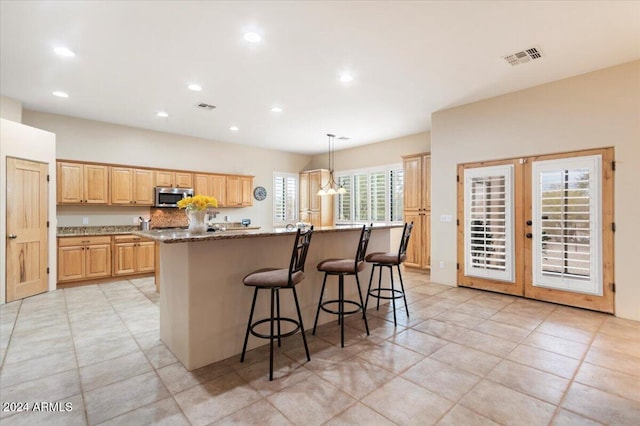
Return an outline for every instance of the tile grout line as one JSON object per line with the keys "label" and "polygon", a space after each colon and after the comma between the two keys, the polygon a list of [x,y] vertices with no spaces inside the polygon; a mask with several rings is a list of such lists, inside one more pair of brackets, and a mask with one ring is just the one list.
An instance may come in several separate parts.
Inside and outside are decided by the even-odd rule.
{"label": "tile grout line", "polygon": [[11,347],[11,342],[14,336],[14,333],[16,325],[18,321],[18,318],[22,308],[23,300],[25,299],[20,299],[16,314],[11,329],[9,339],[7,342],[6,351],[4,355],[0,364],[0,370],[4,371],[4,366],[6,362],[7,357],[9,350],[10,345]]}

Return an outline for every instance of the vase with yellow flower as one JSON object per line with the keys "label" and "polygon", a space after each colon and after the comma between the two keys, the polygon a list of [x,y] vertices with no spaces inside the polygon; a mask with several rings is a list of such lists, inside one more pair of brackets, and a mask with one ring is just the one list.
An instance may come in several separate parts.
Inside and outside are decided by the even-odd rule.
{"label": "vase with yellow flower", "polygon": [[206,232],[207,228],[206,218],[208,209],[217,207],[218,203],[215,197],[200,195],[196,195],[192,197],[187,197],[177,202],[179,208],[184,209],[188,218],[189,224],[188,230],[193,233],[202,233]]}

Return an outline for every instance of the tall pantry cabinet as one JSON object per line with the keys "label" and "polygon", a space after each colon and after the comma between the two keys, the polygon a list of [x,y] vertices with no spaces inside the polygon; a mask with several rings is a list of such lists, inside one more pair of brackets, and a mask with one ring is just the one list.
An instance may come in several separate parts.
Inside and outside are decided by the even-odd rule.
{"label": "tall pantry cabinet", "polygon": [[431,158],[430,153],[422,153],[403,157],[404,185],[404,222],[413,222],[414,225],[407,252],[407,258],[403,265],[430,271],[430,221],[431,217],[430,198],[430,182],[431,168],[430,164]]}

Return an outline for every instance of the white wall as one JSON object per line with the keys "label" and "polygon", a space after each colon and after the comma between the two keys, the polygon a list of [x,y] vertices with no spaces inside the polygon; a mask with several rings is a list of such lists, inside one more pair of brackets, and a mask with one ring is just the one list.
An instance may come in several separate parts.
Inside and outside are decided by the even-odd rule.
{"label": "white wall", "polygon": [[[238,145],[129,127],[59,115],[23,110],[23,123],[56,133],[57,142],[57,158],[74,160],[199,171],[254,175],[254,186],[264,186],[269,196],[263,201],[254,201],[253,207],[232,209],[222,208],[218,220],[229,214],[231,221],[238,221],[243,218],[250,218],[256,226],[272,226],[273,171],[298,173],[309,161],[309,156],[278,151]],[[75,210],[64,207],[59,210],[59,220],[69,226],[80,226],[82,216]],[[90,225],[98,224],[113,211],[110,206],[85,210],[90,217]],[[132,217],[141,215],[140,208],[133,207],[130,215],[124,214],[114,215],[115,225],[131,225]]]}
{"label": "white wall", "polygon": [[[50,176],[48,200],[48,213],[50,224],[48,239],[49,254],[48,258],[50,270],[49,279],[49,290],[55,290],[57,273],[56,246],[56,167],[55,163],[56,139],[54,134],[17,123],[0,117],[0,187],[3,195],[0,199],[0,236],[6,237],[6,157],[14,157],[48,164],[48,172]],[[0,246],[0,304],[5,302],[6,276],[6,245],[4,241]]]}
{"label": "white wall", "polygon": [[[334,156],[335,162],[334,170],[337,172],[344,170],[356,169],[398,163],[402,161],[402,156],[425,152],[429,152],[431,148],[431,139],[429,131],[416,134],[352,148],[336,151]],[[315,155],[305,169],[309,170],[321,168],[328,168],[328,156],[325,152],[324,154]],[[339,141],[336,141],[333,145],[339,148]]]}
{"label": "white wall", "polygon": [[22,106],[21,102],[11,98],[4,96],[0,96],[0,118],[2,118],[19,123],[23,122],[22,121]]}
{"label": "white wall", "polygon": [[614,146],[617,168],[615,174],[615,219],[617,227],[615,238],[615,274],[616,286],[615,305],[616,315],[625,318],[640,320],[640,290],[637,264],[640,251],[640,186],[640,60],[621,65],[466,105],[434,113],[432,117],[432,227],[432,266],[443,260],[447,269],[432,268],[432,281],[452,285],[456,285],[456,223],[440,223],[438,217],[444,214],[456,216],[456,165],[460,163]]}

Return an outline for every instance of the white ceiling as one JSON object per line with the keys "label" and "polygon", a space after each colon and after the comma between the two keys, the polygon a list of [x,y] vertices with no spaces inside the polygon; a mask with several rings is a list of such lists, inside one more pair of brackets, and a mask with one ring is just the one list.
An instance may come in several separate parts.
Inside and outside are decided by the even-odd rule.
{"label": "white ceiling", "polygon": [[[622,63],[640,58],[640,1],[535,1],[407,2],[397,1],[215,2],[195,1],[49,2],[0,1],[0,91],[30,109],[222,141],[310,154],[326,151],[326,132],[352,137],[349,142],[336,141],[336,149],[375,142],[429,130],[431,112]],[[544,58],[512,68],[501,57],[534,46],[541,48]],[[78,56],[63,59],[51,51],[56,46],[68,46]],[[247,43],[242,36],[249,29],[260,33],[264,39],[258,44]],[[347,86],[337,80],[342,71],[351,71],[356,79]],[[201,101],[218,106],[208,113],[193,107]],[[197,93],[186,89],[188,83],[199,83],[204,91]],[[69,93],[67,100],[50,95],[54,89]],[[272,105],[282,106],[283,113],[270,112]],[[155,117],[158,110],[170,113],[168,118]],[[235,133],[228,129],[233,124],[241,129]]]}

